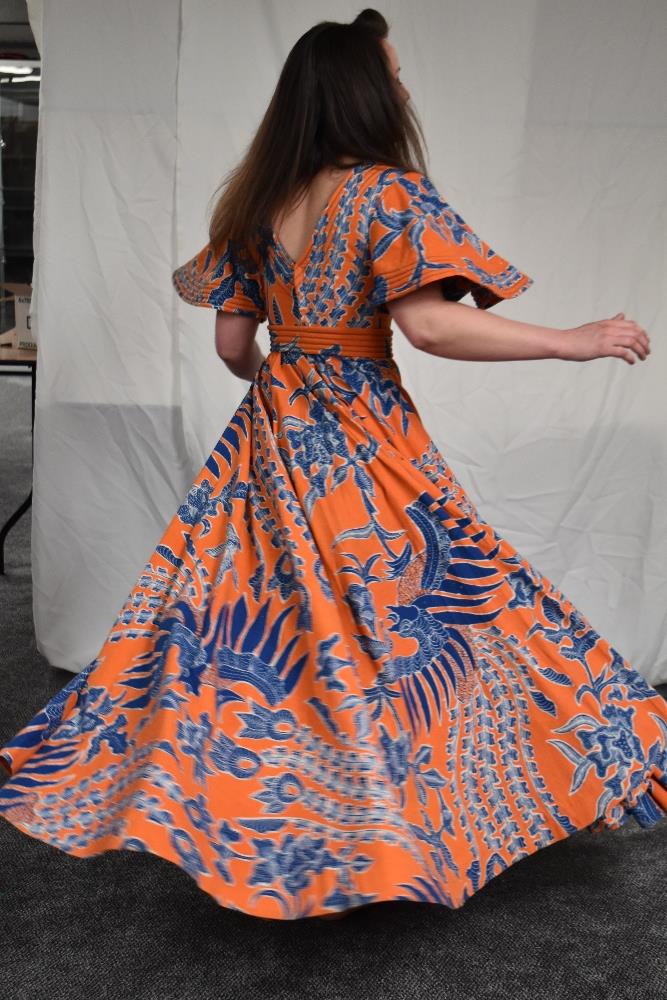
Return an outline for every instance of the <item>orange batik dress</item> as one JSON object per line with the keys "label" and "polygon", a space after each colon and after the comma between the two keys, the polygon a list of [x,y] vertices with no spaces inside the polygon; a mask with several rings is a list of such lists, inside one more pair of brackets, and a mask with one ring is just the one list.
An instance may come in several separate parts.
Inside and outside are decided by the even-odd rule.
{"label": "orange batik dress", "polygon": [[300,259],[294,262],[269,227],[261,227],[249,245],[214,255],[209,244],[172,274],[176,291],[186,303],[269,320],[270,351],[133,586],[95,660],[74,677],[0,752],[11,775],[0,791],[0,814],[28,835],[82,858],[116,848],[149,852],[176,863],[221,905],[263,917],[292,919],[389,899],[427,901],[455,908],[514,862],[579,830],[616,829],[629,818],[648,828],[667,814],[667,703],[553,584],[482,518],[420,420],[392,355],[389,301],[436,280],[448,300],[470,293],[480,309],[524,293],[533,280],[491,249],[420,173],[367,162],[352,167],[332,194]]}

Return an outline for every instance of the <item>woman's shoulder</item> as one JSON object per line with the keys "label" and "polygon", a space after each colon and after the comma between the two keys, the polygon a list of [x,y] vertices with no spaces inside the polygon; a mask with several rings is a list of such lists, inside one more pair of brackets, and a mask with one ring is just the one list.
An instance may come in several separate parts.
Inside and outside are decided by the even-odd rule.
{"label": "woman's shoulder", "polygon": [[414,197],[438,197],[438,192],[434,184],[427,174],[418,169],[411,169],[381,162],[374,162],[369,168],[367,177],[371,190],[373,205],[388,199],[408,200]]}
{"label": "woman's shoulder", "polygon": [[422,214],[441,211],[448,206],[446,202],[428,175],[418,169],[410,169],[384,163],[374,163],[368,176],[367,195],[370,219],[385,217],[387,213],[393,212]]}
{"label": "woman's shoulder", "polygon": [[427,179],[427,175],[416,169],[411,169],[391,164],[376,161],[369,164],[367,168],[367,176],[387,184],[405,179],[410,180],[415,180],[423,178]]}

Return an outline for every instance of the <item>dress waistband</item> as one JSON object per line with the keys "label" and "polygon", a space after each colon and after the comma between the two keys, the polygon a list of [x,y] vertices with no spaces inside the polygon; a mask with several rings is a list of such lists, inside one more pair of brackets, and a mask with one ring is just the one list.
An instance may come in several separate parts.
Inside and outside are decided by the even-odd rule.
{"label": "dress waistband", "polygon": [[393,358],[391,328],[377,327],[353,327],[318,325],[268,324],[271,351],[278,350],[281,345],[295,346],[304,353],[318,353],[328,348],[339,347],[339,353],[348,357]]}

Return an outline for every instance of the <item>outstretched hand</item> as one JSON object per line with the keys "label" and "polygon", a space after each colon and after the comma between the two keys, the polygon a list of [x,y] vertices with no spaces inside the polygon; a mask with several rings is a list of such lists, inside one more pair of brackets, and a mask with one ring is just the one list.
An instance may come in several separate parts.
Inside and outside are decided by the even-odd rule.
{"label": "outstretched hand", "polygon": [[625,314],[621,311],[611,318],[588,323],[563,331],[564,336],[559,347],[559,358],[563,360],[585,361],[603,357],[618,357],[633,365],[638,357],[642,360],[646,360],[650,351],[650,339],[645,330],[636,322],[625,318]]}

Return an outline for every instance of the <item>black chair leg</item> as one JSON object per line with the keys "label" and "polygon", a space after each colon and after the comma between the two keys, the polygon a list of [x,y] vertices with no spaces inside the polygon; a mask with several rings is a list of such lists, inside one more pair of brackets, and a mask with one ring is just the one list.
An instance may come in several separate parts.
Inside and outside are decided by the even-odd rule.
{"label": "black chair leg", "polygon": [[4,545],[6,536],[13,525],[18,521],[31,505],[32,501],[32,488],[29,494],[16,511],[9,517],[0,530],[0,574],[4,575]]}

